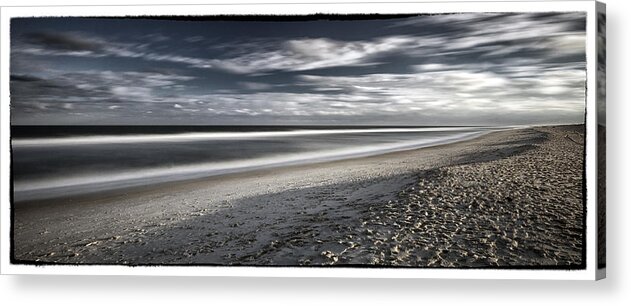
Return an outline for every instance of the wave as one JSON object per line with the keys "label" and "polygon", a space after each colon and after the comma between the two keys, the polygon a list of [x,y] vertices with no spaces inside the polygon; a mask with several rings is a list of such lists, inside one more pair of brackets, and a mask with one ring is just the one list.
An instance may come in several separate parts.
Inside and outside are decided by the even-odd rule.
{"label": "wave", "polygon": [[30,200],[85,193],[177,181],[241,172],[285,166],[315,163],[378,155],[387,153],[414,149],[445,144],[472,139],[490,133],[489,129],[484,131],[464,132],[442,137],[433,137],[415,140],[384,144],[348,148],[325,151],[285,154],[234,161],[198,163],[168,167],[157,167],[141,169],[127,169],[105,173],[101,172],[92,174],[70,175],[59,178],[51,178],[38,180],[18,181],[14,182],[14,194],[16,201]]}
{"label": "wave", "polygon": [[472,130],[472,128],[466,127],[438,127],[434,128],[385,128],[363,129],[305,130],[277,131],[251,132],[199,132],[168,134],[147,134],[125,135],[89,136],[50,137],[42,138],[12,139],[12,145],[18,147],[41,147],[62,146],[85,145],[118,144],[156,143],[175,142],[190,142],[199,141],[249,139],[286,137],[315,136],[342,134],[390,133],[434,132],[452,132]]}

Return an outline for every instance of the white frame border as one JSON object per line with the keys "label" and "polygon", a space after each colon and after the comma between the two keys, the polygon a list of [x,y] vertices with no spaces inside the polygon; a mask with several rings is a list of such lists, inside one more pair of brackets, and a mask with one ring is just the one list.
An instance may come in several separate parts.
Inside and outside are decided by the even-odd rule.
{"label": "white frame border", "polygon": [[[601,277],[597,270],[596,192],[597,188],[596,171],[596,35],[597,1],[505,2],[496,2],[350,3],[288,4],[228,4],[192,5],[84,6],[2,7],[0,13],[0,31],[2,38],[0,42],[0,93],[0,145],[0,274],[89,275],[210,276],[294,277],[405,278],[502,279],[545,279],[594,280]],[[296,15],[320,13],[340,14],[349,13],[373,13],[386,14],[411,13],[482,12],[548,12],[552,11],[582,11],[586,13],[586,57],[587,79],[586,104],[586,188],[587,192],[586,239],[586,269],[580,270],[462,269],[383,268],[251,267],[173,266],[147,267],[88,265],[84,266],[64,265],[22,265],[10,263],[10,234],[11,219],[9,185],[10,164],[9,147],[10,126],[9,105],[9,91],[10,17],[76,16],[198,15],[239,14],[287,14]]]}

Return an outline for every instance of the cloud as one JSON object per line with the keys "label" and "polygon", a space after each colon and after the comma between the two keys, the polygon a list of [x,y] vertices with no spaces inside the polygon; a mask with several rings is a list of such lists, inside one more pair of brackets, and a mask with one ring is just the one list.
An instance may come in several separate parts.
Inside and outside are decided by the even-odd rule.
{"label": "cloud", "polygon": [[[78,32],[48,33],[29,33],[23,41],[18,41],[12,50],[35,55],[58,55],[92,57],[110,56],[141,59],[151,61],[176,63],[199,69],[215,69],[237,74],[259,74],[280,71],[294,72],[339,67],[358,67],[380,64],[379,58],[392,54],[405,55],[416,58],[479,53],[491,58],[511,56],[517,56],[521,53],[538,51],[558,55],[581,54],[584,50],[584,32],[576,29],[576,22],[585,19],[581,14],[563,14],[542,19],[539,14],[471,14],[425,16],[403,21],[397,26],[418,24],[419,26],[442,25],[451,31],[374,37],[370,39],[346,41],[323,37],[259,41],[235,41],[230,44],[221,44],[210,46],[215,50],[227,51],[220,58],[215,51],[215,56],[206,58],[169,53],[159,53],[149,49],[145,43],[124,43],[97,37]],[[154,42],[163,42],[171,39],[160,34],[147,34],[141,38]],[[203,41],[205,37],[197,35],[184,38],[185,42],[194,43]]]}
{"label": "cloud", "polygon": [[[342,66],[371,65],[367,60],[374,56],[397,50],[416,40],[406,36],[390,36],[367,41],[339,41],[327,38],[299,39],[288,40],[271,48],[268,43],[267,51],[261,52],[261,45],[247,43],[233,46],[248,52],[231,58],[203,58],[172,54],[159,53],[148,51],[144,44],[134,44],[111,41],[107,43],[101,38],[92,38],[88,39],[86,34],[71,32],[64,33],[32,34],[38,39],[29,39],[18,41],[12,49],[13,52],[37,55],[57,55],[87,57],[94,57],[113,56],[127,58],[138,58],[150,61],[170,62],[184,64],[194,68],[209,69],[217,69],[234,73],[241,74],[274,71],[300,71]],[[188,42],[198,42],[202,37],[198,35],[184,39]]]}
{"label": "cloud", "polygon": [[64,117],[69,109],[87,111],[100,115],[105,111],[123,108],[130,109],[140,109],[148,103],[162,103],[175,100],[165,95],[160,91],[194,79],[190,76],[180,75],[168,75],[150,72],[139,72],[131,71],[121,72],[88,70],[76,72],[48,71],[55,76],[49,79],[27,75],[12,75],[10,86],[12,97],[12,114],[16,120],[21,120],[20,116],[31,114],[40,110],[45,110],[52,116]]}
{"label": "cloud", "polygon": [[171,40],[171,37],[165,35],[161,33],[153,33],[149,34],[143,35],[138,38],[141,40],[146,40],[152,43],[162,43]]}
{"label": "cloud", "polygon": [[462,14],[423,16],[399,21],[393,20],[374,21],[384,27],[329,31],[327,27],[296,33],[280,30],[269,36],[250,38],[230,30],[218,30],[212,35],[195,35],[208,32],[191,29],[178,35],[151,33],[156,29],[139,27],[135,36],[97,34],[77,31],[16,34],[11,47],[12,72],[11,81],[12,115],[25,119],[46,117],[90,122],[126,123],[245,124],[268,123],[368,124],[383,122],[395,124],[493,124],[555,120],[565,122],[583,122],[585,84],[585,20],[583,14]]}
{"label": "cloud", "polygon": [[[185,64],[191,67],[202,68],[210,68],[221,62],[217,60],[192,57],[173,54],[163,54],[149,51],[147,43],[125,43],[94,36],[79,32],[32,32],[16,38],[13,42],[11,50],[13,54],[26,54],[35,55],[58,56],[95,57],[115,57],[141,59],[149,61],[154,61],[178,63]],[[162,43],[171,39],[161,34],[149,34],[141,37],[147,39],[152,43]]]}
{"label": "cloud", "polygon": [[[19,107],[21,115],[45,110],[47,114],[57,118],[69,115],[68,102],[81,101],[73,105],[75,111],[98,114],[102,120],[113,120],[117,122],[170,122],[187,119],[189,123],[228,120],[249,117],[258,122],[273,122],[277,120],[301,120],[305,122],[321,122],[328,120],[341,120],[347,123],[366,123],[372,120],[388,120],[393,124],[398,120],[421,122],[433,122],[440,117],[444,125],[447,119],[453,124],[494,121],[500,123],[519,117],[526,121],[550,119],[550,114],[540,114],[544,110],[566,120],[580,119],[584,99],[583,92],[577,89],[584,81],[584,73],[579,70],[565,70],[551,66],[525,67],[525,71],[537,70],[540,75],[526,76],[514,67],[508,72],[477,71],[475,65],[454,74],[450,66],[444,65],[443,70],[419,71],[407,74],[373,74],[350,76],[300,75],[301,82],[315,87],[335,85],[338,90],[334,92],[325,91],[299,92],[264,91],[225,93],[193,93],[185,91],[177,95],[169,96],[155,90],[161,86],[150,79],[155,79],[176,84],[184,76],[174,76],[168,81],[148,73],[131,72],[123,73],[104,72],[100,73],[84,72],[81,76],[65,74],[53,82],[22,76],[12,81],[12,92],[16,91],[20,99],[11,105]],[[59,81],[84,78],[81,84],[96,83],[85,89]],[[23,92],[38,87],[41,93],[29,96]],[[455,116],[453,112],[467,114],[466,118]],[[516,74],[521,76],[514,79],[510,74]]]}
{"label": "cloud", "polygon": [[564,54],[584,54],[586,45],[585,36],[583,33],[569,32],[571,33],[564,33],[554,36],[549,37],[544,44],[548,49],[554,52]]}
{"label": "cloud", "polygon": [[272,88],[273,86],[269,84],[257,82],[238,82],[239,85],[248,90],[266,90]]}
{"label": "cloud", "polygon": [[385,106],[382,110],[403,114],[413,113],[439,116],[445,111],[456,110],[468,114],[472,119],[493,116],[505,116],[509,118],[522,117],[527,120],[539,120],[533,115],[546,110],[564,118],[573,118],[577,121],[581,120],[584,107],[584,89],[585,71],[579,67],[563,67],[547,64],[541,64],[521,67],[517,65],[501,64],[483,69],[480,64],[471,64],[449,65],[445,64],[437,65],[432,64],[418,65],[415,73],[403,74],[372,74],[356,76],[334,76],[302,75],[301,79],[306,83],[325,87],[333,84],[355,97],[368,97],[354,101],[354,105],[365,108],[372,104]]}
{"label": "cloud", "polygon": [[48,49],[67,51],[74,51],[78,52],[83,51],[94,52],[98,52],[102,50],[104,46],[104,42],[100,40],[86,37],[76,33],[46,32],[33,32],[25,35],[25,40],[32,44],[39,45]]}
{"label": "cloud", "polygon": [[[580,14],[564,14],[542,20],[538,14],[455,14],[419,17],[423,25],[430,23],[448,25],[457,30],[440,33],[430,33],[414,35],[393,35],[378,37],[368,40],[342,41],[324,38],[292,39],[278,45],[275,50],[266,45],[263,51],[258,51],[257,45],[240,45],[241,55],[214,62],[212,67],[242,74],[276,71],[305,71],[336,67],[370,66],[380,63],[378,58],[392,54],[405,55],[418,58],[454,54],[480,53],[489,57],[507,56],[522,57],[522,53],[538,51],[547,53],[554,56],[578,54],[584,53],[585,43],[584,32],[575,29],[577,21],[584,20],[584,16]],[[412,24],[409,20],[398,25]]]}
{"label": "cloud", "polygon": [[418,70],[425,71],[429,71],[444,70],[447,65],[439,63],[427,63],[429,64],[416,65],[416,67]]}
{"label": "cloud", "polygon": [[142,99],[151,95],[152,89],[148,87],[128,86],[112,86],[111,89],[111,93],[115,96],[126,99]]}
{"label": "cloud", "polygon": [[200,42],[204,40],[204,37],[202,36],[189,36],[191,37],[187,37],[183,40],[189,43],[195,43]]}
{"label": "cloud", "polygon": [[461,14],[446,14],[411,18],[391,25],[395,27],[418,27],[420,32],[425,28],[440,27],[447,28],[445,32],[421,34],[443,39],[433,44],[419,44],[417,51],[418,55],[428,54],[423,49],[438,49],[441,55],[461,55],[479,53],[491,58],[510,56],[519,56],[524,53],[538,51],[553,55],[579,54],[584,52],[585,46],[584,36],[585,22],[585,13],[566,13],[552,14],[530,13],[463,13]]}
{"label": "cloud", "polygon": [[34,76],[28,75],[21,75],[15,74],[10,76],[12,81],[21,82],[37,82],[42,81],[42,79]]}
{"label": "cloud", "polygon": [[236,73],[250,73],[274,71],[301,71],[344,66],[358,66],[374,64],[369,61],[372,57],[397,50],[414,41],[414,39],[404,36],[390,36],[364,41],[340,41],[327,38],[293,39],[282,43],[278,49],[272,51],[258,52],[254,50],[244,55],[214,63],[216,67]]}

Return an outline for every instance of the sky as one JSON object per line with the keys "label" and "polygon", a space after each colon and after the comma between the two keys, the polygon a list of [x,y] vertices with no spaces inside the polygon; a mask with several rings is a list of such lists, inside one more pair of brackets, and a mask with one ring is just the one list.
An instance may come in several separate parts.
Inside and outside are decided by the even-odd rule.
{"label": "sky", "polygon": [[279,16],[265,19],[231,18],[170,19],[164,18],[15,18],[11,20],[11,78],[10,82],[11,124],[18,125],[451,125],[495,125],[583,123],[585,108],[585,13],[467,13],[431,15],[401,15],[396,18],[317,16],[289,19]]}

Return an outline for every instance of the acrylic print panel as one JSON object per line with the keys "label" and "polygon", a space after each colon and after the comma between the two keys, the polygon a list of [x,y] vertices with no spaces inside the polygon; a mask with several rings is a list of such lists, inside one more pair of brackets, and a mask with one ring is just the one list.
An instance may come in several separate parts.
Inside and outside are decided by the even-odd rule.
{"label": "acrylic print panel", "polygon": [[598,37],[597,42],[598,49],[597,50],[598,63],[597,74],[597,85],[598,92],[597,96],[598,148],[598,241],[598,268],[603,270],[606,266],[606,20],[605,7],[599,7],[597,18],[597,33]]}
{"label": "acrylic print panel", "polygon": [[91,273],[245,275],[270,275],[359,276],[456,277],[595,278],[595,200],[589,196],[595,177],[591,143],[595,105],[589,75],[594,73],[594,52],[585,46],[595,43],[594,7],[581,2],[539,6],[475,9],[413,5],[402,11],[364,11],[340,4],[337,12],[321,13],[300,5],[284,7],[297,13],[280,13],[271,5],[196,11],[184,5],[167,14],[147,11],[88,13],[59,17],[49,11],[40,16],[4,13],[12,35],[7,42],[10,80],[2,89],[10,91],[10,140],[3,135],[11,151],[8,196],[2,212],[11,211],[10,236],[2,242],[10,270],[25,273]]}

